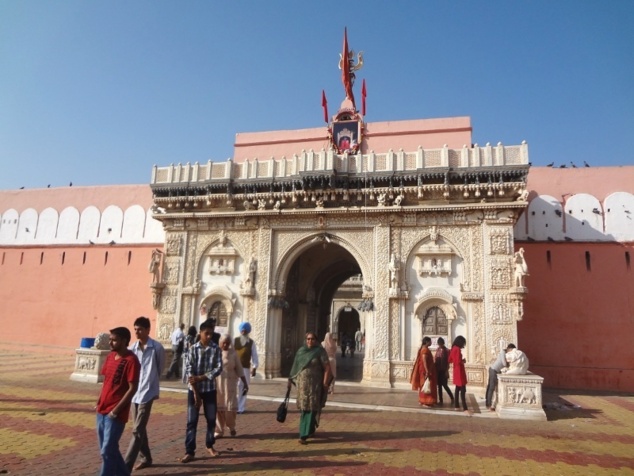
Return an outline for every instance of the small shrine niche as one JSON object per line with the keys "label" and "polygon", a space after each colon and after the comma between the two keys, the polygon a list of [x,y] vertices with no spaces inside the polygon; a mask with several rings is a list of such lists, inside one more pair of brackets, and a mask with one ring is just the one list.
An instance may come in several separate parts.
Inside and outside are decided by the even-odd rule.
{"label": "small shrine niche", "polygon": [[452,275],[452,260],[454,253],[450,246],[444,245],[428,245],[422,247],[417,251],[416,256],[418,275],[422,277],[431,276],[439,276],[446,277]]}
{"label": "small shrine niche", "polygon": [[231,275],[235,273],[236,261],[239,255],[237,251],[232,246],[217,246],[212,248],[208,254],[209,273],[212,275]]}

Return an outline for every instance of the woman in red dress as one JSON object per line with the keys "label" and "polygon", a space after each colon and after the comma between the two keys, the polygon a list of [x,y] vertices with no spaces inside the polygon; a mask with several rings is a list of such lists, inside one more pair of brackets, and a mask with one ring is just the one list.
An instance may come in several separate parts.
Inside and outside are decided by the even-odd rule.
{"label": "woman in red dress", "polygon": [[455,391],[454,410],[459,411],[459,400],[462,399],[462,406],[465,413],[470,414],[466,402],[466,389],[467,379],[465,365],[466,360],[462,357],[461,350],[466,346],[466,339],[462,336],[457,336],[453,342],[449,357],[449,362],[453,367],[453,381],[455,385]]}
{"label": "woman in red dress", "polygon": [[[435,367],[433,355],[429,347],[431,344],[431,337],[424,337],[415,362],[411,379],[412,389],[419,391],[419,403],[425,407],[430,408],[437,402],[437,375]],[[429,393],[425,393],[422,388],[426,379],[429,379],[430,384]]]}

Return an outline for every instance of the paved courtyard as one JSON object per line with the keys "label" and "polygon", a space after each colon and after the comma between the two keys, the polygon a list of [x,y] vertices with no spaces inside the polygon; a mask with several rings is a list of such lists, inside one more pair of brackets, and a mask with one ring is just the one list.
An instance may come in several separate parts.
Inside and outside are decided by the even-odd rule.
{"label": "paved courtyard", "polygon": [[[481,396],[469,393],[469,406],[476,411],[472,417],[454,413],[449,408],[428,410],[418,408],[415,392],[361,387],[357,385],[339,385],[331,402],[324,411],[316,437],[305,447],[297,443],[298,416],[293,404],[285,424],[275,422],[275,411],[284,392],[284,382],[258,380],[253,384],[247,412],[238,417],[237,437],[220,439],[216,445],[222,456],[213,459],[198,451],[199,459],[185,465],[176,461],[184,454],[185,398],[182,385],[174,381],[165,382],[160,400],[154,405],[149,431],[155,466],[135,473],[141,475],[293,474],[298,475],[446,474],[459,475],[634,475],[634,396],[571,393],[546,393],[548,422],[509,421],[480,410]],[[100,464],[95,431],[94,405],[101,385],[69,381],[75,358],[70,353],[28,354],[14,346],[0,345],[0,474],[23,475],[96,475]],[[129,438],[129,427],[120,442],[124,450]],[[203,432],[199,431],[198,448],[204,448]]]}

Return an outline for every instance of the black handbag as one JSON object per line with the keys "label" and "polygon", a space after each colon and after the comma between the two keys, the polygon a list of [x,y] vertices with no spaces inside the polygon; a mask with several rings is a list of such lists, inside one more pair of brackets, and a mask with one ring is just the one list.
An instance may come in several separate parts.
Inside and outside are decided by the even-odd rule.
{"label": "black handbag", "polygon": [[281,423],[284,423],[287,415],[287,410],[290,393],[291,389],[289,388],[287,391],[284,401],[280,404],[277,410],[276,420]]}

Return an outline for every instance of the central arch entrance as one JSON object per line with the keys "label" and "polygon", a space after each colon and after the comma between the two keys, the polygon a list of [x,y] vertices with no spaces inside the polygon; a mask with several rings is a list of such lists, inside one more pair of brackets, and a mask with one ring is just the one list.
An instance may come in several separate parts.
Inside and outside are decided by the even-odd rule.
{"label": "central arch entrance", "polygon": [[[281,376],[288,377],[296,351],[303,345],[305,333],[309,331],[317,332],[318,340],[322,341],[326,332],[330,330],[337,339],[340,347],[342,333],[337,331],[334,316],[332,314],[333,300],[338,291],[349,278],[360,275],[361,269],[353,255],[334,240],[313,242],[293,261],[286,278],[285,302],[282,309],[281,342]],[[354,333],[359,326],[359,314],[355,309],[351,309],[345,321],[354,339]],[[362,374],[362,354],[355,357],[360,361],[359,370],[353,379],[360,381]],[[361,296],[361,286],[359,281],[358,292],[358,300]],[[338,352],[337,362],[342,358]],[[349,378],[342,374],[342,378]],[[338,380],[342,380],[338,374]]]}

